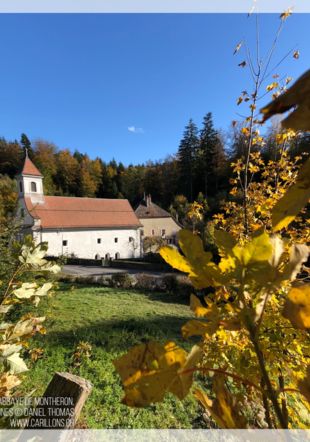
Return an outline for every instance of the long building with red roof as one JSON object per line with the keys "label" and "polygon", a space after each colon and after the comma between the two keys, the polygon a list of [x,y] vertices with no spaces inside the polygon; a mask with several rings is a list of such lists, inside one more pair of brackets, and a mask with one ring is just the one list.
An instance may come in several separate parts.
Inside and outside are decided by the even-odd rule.
{"label": "long building with red roof", "polygon": [[46,242],[48,246],[48,255],[53,256],[64,256],[92,259],[112,259],[141,257],[141,224],[127,199],[111,199],[83,198],[63,196],[45,196],[43,186],[43,176],[27,155],[23,168],[17,178],[19,194],[19,214],[22,220],[24,232],[32,234],[36,242]]}

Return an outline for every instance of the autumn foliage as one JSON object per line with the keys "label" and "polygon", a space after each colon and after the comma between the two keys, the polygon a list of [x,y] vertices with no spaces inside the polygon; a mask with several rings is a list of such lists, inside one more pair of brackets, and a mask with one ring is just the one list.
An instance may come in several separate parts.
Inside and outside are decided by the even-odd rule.
{"label": "autumn foliage", "polygon": [[[302,111],[308,116],[309,95],[308,90],[309,76],[308,72],[288,90],[289,77],[282,86],[276,73],[271,84],[267,84],[265,93],[273,93],[273,102],[262,110],[265,120],[277,112],[283,112],[296,105],[296,109],[285,121],[286,131],[280,130],[275,137],[275,157],[266,163],[262,155],[265,138],[260,134],[257,107],[262,85],[266,78],[275,44],[286,20],[292,14],[290,10],[283,12],[275,41],[265,65],[258,56],[256,68],[247,52],[247,59],[238,66],[243,68],[249,66],[254,85],[252,94],[244,90],[237,102],[238,106],[244,103],[249,107],[249,111],[238,136],[241,141],[242,154],[232,165],[234,176],[232,180],[231,200],[224,204],[223,211],[214,217],[215,227],[213,237],[218,256],[205,250],[205,245],[196,231],[182,230],[179,235],[179,250],[168,246],[161,248],[160,254],[172,267],[188,275],[193,286],[190,307],[196,317],[182,326],[182,335],[184,339],[201,338],[188,354],[172,342],[163,345],[152,342],[136,346],[114,363],[121,377],[125,394],[123,402],[130,406],[143,406],[163,400],[165,393],[171,393],[181,399],[190,391],[195,373],[199,375],[193,391],[195,397],[220,428],[305,428],[309,423],[301,416],[309,414],[310,384],[309,348],[310,308],[310,284],[297,277],[304,271],[309,254],[307,243],[309,236],[306,226],[305,209],[310,197],[310,158],[302,164],[303,157],[289,158],[287,146],[298,135],[297,130],[310,130],[309,123]],[[236,46],[234,56],[242,49],[243,41]],[[293,58],[298,60],[299,52],[294,51]]]}
{"label": "autumn foliage", "polygon": [[301,244],[289,244],[276,232],[287,227],[297,215],[310,195],[310,159],[299,172],[296,181],[275,205],[271,215],[273,233],[269,234],[262,228],[240,243],[230,234],[222,230],[215,230],[215,240],[221,259],[216,265],[211,253],[205,251],[200,237],[187,230],[180,231],[179,242],[182,253],[169,246],[161,248],[160,254],[171,266],[188,275],[196,291],[191,297],[191,308],[197,319],[190,320],[182,328],[182,337],[200,336],[201,342],[188,353],[172,342],[163,345],[154,342],[138,345],[116,361],[115,365],[122,379],[125,392],[124,403],[130,406],[144,406],[162,400],[168,391],[181,399],[189,392],[195,371],[212,378],[212,394],[201,388],[193,390],[196,397],[221,428],[242,428],[250,426],[245,413],[251,403],[264,411],[264,418],[255,416],[255,427],[283,428],[303,426],[294,407],[296,399],[307,409],[309,394],[309,379],[307,373],[307,360],[308,346],[306,333],[309,326],[310,309],[309,284],[295,284],[297,275],[308,258],[308,247]]}

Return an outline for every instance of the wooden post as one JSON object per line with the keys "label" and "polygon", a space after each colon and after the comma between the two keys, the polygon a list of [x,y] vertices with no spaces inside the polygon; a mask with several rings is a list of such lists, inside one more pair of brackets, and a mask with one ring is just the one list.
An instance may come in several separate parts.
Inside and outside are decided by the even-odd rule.
{"label": "wooden post", "polygon": [[56,372],[40,401],[35,410],[35,415],[30,418],[28,423],[25,429],[70,429],[74,428],[84,404],[88,397],[92,389],[92,384],[88,381],[82,378],[69,373]]}

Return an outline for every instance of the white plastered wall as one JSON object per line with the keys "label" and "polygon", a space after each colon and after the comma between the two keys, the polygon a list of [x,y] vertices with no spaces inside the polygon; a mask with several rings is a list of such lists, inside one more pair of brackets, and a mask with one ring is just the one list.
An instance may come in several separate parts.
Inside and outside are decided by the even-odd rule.
{"label": "white plastered wall", "polygon": [[[140,229],[77,229],[71,230],[67,229],[49,230],[38,230],[36,236],[36,242],[48,242],[48,255],[57,257],[62,255],[69,256],[73,256],[78,258],[95,259],[96,257],[105,258],[108,253],[111,259],[115,259],[117,253],[119,258],[132,258],[141,256],[141,248]],[[101,239],[101,243],[98,243],[97,239]],[[64,241],[67,241],[67,245],[64,245]],[[131,242],[128,238],[132,238]],[[114,241],[117,237],[117,242]]]}

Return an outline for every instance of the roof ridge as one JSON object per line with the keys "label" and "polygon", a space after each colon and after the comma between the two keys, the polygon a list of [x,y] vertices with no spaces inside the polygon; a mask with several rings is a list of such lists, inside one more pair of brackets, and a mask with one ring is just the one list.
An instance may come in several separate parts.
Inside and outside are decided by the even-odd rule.
{"label": "roof ridge", "polygon": [[45,198],[64,198],[73,199],[90,200],[94,200],[117,201],[128,201],[128,199],[124,198],[107,198],[89,197],[72,196],[58,195],[46,195]]}

